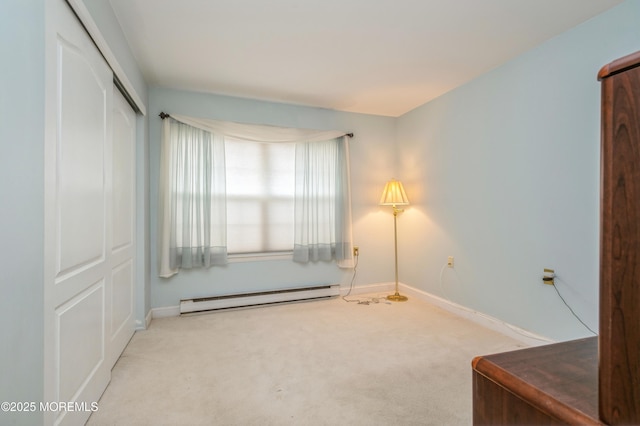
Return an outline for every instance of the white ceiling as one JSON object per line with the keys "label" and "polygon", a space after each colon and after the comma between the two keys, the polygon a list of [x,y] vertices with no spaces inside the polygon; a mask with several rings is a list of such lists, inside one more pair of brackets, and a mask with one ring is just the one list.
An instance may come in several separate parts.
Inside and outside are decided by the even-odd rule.
{"label": "white ceiling", "polygon": [[164,87],[313,106],[346,111],[391,116],[398,116],[470,80],[619,3],[624,0],[109,0],[148,83]]}

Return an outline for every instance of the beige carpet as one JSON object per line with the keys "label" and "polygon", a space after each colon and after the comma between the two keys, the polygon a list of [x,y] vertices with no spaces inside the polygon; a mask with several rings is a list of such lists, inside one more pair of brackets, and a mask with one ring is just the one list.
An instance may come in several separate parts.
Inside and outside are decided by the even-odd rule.
{"label": "beige carpet", "polygon": [[401,303],[356,304],[335,299],[322,301],[154,320],[148,330],[136,333],[113,370],[111,383],[99,402],[99,410],[91,415],[88,425],[470,425],[472,419],[471,388],[471,361],[474,356],[521,348],[523,344],[416,299]]}

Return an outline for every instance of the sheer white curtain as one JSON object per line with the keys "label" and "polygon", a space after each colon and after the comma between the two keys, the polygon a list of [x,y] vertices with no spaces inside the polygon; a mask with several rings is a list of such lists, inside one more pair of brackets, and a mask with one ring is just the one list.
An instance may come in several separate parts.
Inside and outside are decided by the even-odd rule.
{"label": "sheer white curtain", "polygon": [[324,261],[336,259],[340,267],[353,267],[349,167],[348,141],[346,136],[328,141],[309,143],[298,143],[296,147],[295,210],[294,247],[293,258],[295,262]]}
{"label": "sheer white curtain", "polygon": [[159,219],[160,231],[159,264],[161,277],[170,277],[182,269],[204,267],[227,264],[225,172],[224,139],[208,131],[185,124],[167,117],[163,122],[160,181],[160,206]]}
{"label": "sheer white curtain", "polygon": [[161,162],[160,201],[160,276],[169,277],[182,268],[207,266],[227,263],[226,235],[225,170],[224,152],[225,138],[268,143],[296,143],[296,178],[294,248],[294,261],[301,262],[336,259],[338,266],[345,268],[353,267],[350,190],[348,138],[342,131],[324,131],[238,123],[173,115],[164,120]]}

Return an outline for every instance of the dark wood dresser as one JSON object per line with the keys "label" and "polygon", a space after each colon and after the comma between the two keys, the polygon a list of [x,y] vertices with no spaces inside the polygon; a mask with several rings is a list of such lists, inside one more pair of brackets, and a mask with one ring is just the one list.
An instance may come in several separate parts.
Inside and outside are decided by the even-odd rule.
{"label": "dark wood dresser", "polygon": [[612,62],[601,69],[598,75],[602,85],[600,276],[600,335],[596,337],[525,349],[506,353],[477,357],[473,361],[473,425],[538,425],[577,424],[640,425],[640,51]]}
{"label": "dark wood dresser", "polygon": [[473,363],[473,421],[475,425],[506,425],[523,424],[540,425],[573,424],[587,425],[602,424],[598,419],[598,343],[596,337],[474,358]]}

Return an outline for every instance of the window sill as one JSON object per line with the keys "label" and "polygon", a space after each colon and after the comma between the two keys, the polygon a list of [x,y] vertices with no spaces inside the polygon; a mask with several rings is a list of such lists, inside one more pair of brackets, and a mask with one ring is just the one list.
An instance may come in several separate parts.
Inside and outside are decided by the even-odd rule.
{"label": "window sill", "polygon": [[261,261],[284,260],[293,260],[293,252],[278,252],[276,253],[260,253],[238,254],[228,254],[228,263],[233,263],[256,262]]}

